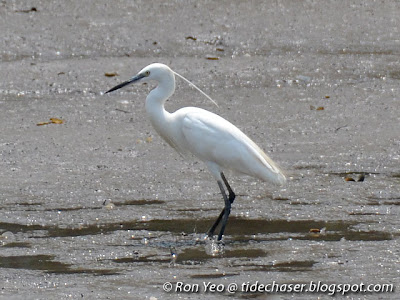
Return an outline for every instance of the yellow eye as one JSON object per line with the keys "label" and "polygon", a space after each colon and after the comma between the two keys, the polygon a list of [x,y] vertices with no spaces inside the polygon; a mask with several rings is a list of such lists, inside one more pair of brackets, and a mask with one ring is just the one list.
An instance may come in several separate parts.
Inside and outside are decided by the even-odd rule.
{"label": "yellow eye", "polygon": [[143,74],[147,77],[150,75],[150,71],[147,71]]}

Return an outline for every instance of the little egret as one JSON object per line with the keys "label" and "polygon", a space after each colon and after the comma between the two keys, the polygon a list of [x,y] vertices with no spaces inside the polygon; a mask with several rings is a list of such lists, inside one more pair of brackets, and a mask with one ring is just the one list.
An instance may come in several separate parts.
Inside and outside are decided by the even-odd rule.
{"label": "little egret", "polygon": [[[255,143],[233,124],[219,116],[206,110],[194,107],[188,107],[182,108],[173,113],[167,112],[164,107],[165,102],[175,91],[175,74],[190,83],[186,78],[171,70],[168,66],[158,63],[153,63],[143,69],[134,77],[110,89],[107,93],[114,91],[134,82],[145,82],[153,80],[159,84],[147,95],[145,106],[148,115],[153,126],[159,135],[173,148],[179,153],[183,155],[190,153],[194,155],[205,163],[211,173],[216,179],[225,204],[224,208],[208,232],[208,236],[212,238],[216,228],[222,220],[218,241],[222,239],[235,195],[222,170],[228,169],[276,184],[283,184],[286,180],[285,176],[278,166]],[[191,83],[196,88],[210,99],[205,93]],[[225,191],[224,184],[228,192],[228,197]]]}

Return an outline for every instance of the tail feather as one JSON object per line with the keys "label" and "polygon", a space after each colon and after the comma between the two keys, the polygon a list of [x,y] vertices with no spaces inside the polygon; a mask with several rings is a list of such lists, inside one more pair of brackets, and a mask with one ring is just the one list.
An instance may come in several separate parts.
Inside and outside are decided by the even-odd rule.
{"label": "tail feather", "polygon": [[261,179],[265,181],[268,181],[278,185],[282,185],[286,183],[286,177],[282,169],[256,144],[252,142],[255,149],[261,157],[259,159],[262,161],[266,168],[264,170],[263,175]]}

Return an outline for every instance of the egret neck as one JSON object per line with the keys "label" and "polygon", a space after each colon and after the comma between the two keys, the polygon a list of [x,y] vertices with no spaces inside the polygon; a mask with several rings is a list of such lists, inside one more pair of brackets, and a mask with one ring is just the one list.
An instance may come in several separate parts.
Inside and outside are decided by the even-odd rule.
{"label": "egret neck", "polygon": [[149,94],[146,99],[145,108],[151,122],[158,134],[162,137],[174,148],[177,148],[174,142],[170,140],[170,134],[168,134],[171,125],[172,117],[171,113],[165,110],[164,105],[166,100],[174,93],[175,89],[175,80],[174,75],[171,71],[166,78],[165,76],[162,78],[157,80],[158,85]]}

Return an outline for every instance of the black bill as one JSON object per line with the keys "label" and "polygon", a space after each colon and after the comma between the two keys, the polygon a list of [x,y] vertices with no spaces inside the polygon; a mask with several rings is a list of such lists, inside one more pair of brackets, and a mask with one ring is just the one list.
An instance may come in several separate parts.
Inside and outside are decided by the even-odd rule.
{"label": "black bill", "polygon": [[146,76],[142,74],[139,74],[129,80],[122,83],[112,88],[106,92],[104,93],[106,94],[110,92],[112,92],[125,86],[135,82]]}

